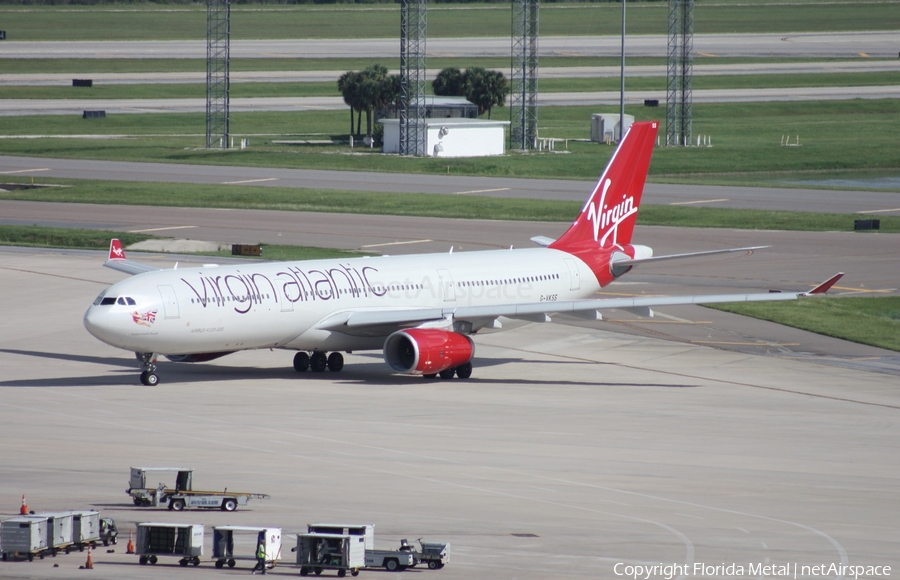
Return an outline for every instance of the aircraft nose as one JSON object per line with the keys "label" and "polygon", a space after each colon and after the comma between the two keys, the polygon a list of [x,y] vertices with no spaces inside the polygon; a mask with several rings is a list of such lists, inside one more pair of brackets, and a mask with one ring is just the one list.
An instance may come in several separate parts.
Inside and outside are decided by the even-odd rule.
{"label": "aircraft nose", "polygon": [[109,343],[108,338],[110,330],[110,323],[108,309],[104,310],[92,305],[86,312],[83,319],[84,325],[88,332],[101,341]]}

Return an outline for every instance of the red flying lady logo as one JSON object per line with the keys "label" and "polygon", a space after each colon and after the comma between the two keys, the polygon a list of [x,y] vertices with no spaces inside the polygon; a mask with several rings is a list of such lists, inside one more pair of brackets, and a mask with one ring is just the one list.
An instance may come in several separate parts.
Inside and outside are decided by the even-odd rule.
{"label": "red flying lady logo", "polygon": [[146,326],[150,327],[155,321],[158,310],[152,310],[144,313],[140,313],[136,311],[132,313],[133,321],[137,324]]}

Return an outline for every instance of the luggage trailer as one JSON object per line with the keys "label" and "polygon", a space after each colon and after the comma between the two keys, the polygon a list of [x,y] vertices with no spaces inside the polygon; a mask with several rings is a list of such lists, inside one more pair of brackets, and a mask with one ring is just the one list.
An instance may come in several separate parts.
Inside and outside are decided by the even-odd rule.
{"label": "luggage trailer", "polygon": [[266,567],[270,569],[274,567],[281,558],[282,548],[282,528],[274,528],[226,525],[213,527],[213,556],[216,568],[222,568],[227,565],[230,569],[235,567],[237,560],[244,560],[257,562],[257,549],[260,542],[264,542],[266,558]]}
{"label": "luggage trailer", "polygon": [[204,525],[200,524],[154,523],[137,523],[137,532],[136,553],[139,557],[140,565],[156,564],[159,557],[180,557],[179,564],[184,567],[190,564],[199,566],[203,552]]}

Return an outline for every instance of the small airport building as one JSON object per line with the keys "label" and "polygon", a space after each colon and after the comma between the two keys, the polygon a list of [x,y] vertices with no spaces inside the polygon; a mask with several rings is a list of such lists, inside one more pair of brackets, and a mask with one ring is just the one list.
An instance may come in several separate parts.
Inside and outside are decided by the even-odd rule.
{"label": "small airport building", "polygon": [[[424,155],[432,157],[471,157],[501,155],[506,153],[506,132],[509,121],[478,120],[478,108],[464,97],[427,95],[423,98],[426,120],[426,145]],[[379,120],[384,125],[383,152],[396,154],[400,153],[398,111],[390,105],[385,111],[385,117]]]}
{"label": "small airport building", "polygon": [[[506,131],[509,121],[500,121],[458,118],[429,118],[424,120],[427,128],[426,133],[425,155],[432,157],[471,157],[501,155],[506,153]],[[383,153],[400,153],[399,119],[381,119],[380,123],[384,124]]]}

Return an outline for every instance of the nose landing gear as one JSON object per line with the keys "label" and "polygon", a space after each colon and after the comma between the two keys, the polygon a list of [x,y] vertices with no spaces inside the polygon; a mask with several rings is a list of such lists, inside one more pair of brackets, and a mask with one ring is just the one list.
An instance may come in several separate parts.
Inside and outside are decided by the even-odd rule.
{"label": "nose landing gear", "polygon": [[141,369],[142,371],[140,377],[141,383],[146,386],[156,386],[159,382],[159,378],[155,371],[156,371],[156,353],[135,353],[137,358],[141,361]]}

